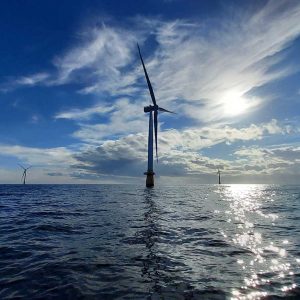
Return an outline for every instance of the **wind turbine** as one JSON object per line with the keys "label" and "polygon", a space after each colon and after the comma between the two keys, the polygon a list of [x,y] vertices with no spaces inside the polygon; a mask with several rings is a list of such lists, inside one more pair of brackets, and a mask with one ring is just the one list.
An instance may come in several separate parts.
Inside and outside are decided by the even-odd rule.
{"label": "wind turbine", "polygon": [[23,181],[24,186],[26,183],[27,170],[33,166],[30,166],[26,168],[19,164],[20,167],[24,170],[22,175],[22,179],[20,180],[24,180]]}
{"label": "wind turbine", "polygon": [[[138,49],[140,58],[143,68],[148,87],[149,91],[152,101],[153,105],[151,105],[144,107],[144,111],[145,113],[149,113],[149,123],[148,146],[148,167],[147,171],[143,174],[147,175],[146,182],[146,187],[153,187],[154,185],[154,176],[155,174],[153,170],[153,124],[154,126],[155,136],[156,158],[158,163],[157,144],[157,138],[158,116],[158,111],[172,113],[174,112],[172,112],[160,107],[157,105],[153,89],[142,57],[139,45],[137,44]],[[154,121],[153,118],[153,114],[154,116]]]}
{"label": "wind turbine", "polygon": [[217,171],[218,177],[218,183],[221,184],[221,172],[218,168],[218,173]]}

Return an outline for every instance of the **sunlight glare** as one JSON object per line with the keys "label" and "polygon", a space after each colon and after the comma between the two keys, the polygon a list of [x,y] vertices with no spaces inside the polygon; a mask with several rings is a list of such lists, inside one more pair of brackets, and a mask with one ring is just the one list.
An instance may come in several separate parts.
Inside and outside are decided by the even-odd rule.
{"label": "sunlight glare", "polygon": [[245,98],[244,93],[233,89],[226,92],[225,92],[223,97],[221,101],[222,101],[223,108],[224,110],[224,114],[227,116],[234,116],[242,114],[247,112],[251,108],[252,108],[257,105],[257,100],[253,99]]}

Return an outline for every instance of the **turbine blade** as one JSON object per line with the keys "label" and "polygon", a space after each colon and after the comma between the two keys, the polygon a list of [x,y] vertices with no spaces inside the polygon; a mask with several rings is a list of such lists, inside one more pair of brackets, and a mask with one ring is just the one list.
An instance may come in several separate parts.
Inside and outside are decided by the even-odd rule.
{"label": "turbine blade", "polygon": [[176,114],[176,113],[165,109],[160,107],[158,107],[158,110],[164,112],[173,113],[171,114]]}
{"label": "turbine blade", "polygon": [[152,86],[148,75],[146,69],[141,53],[139,45],[137,44],[138,49],[140,58],[143,66],[144,72],[148,86],[152,101],[154,105],[157,105]]}
{"label": "turbine blade", "polygon": [[25,170],[25,166],[24,168],[21,164],[18,164],[19,166]]}
{"label": "turbine blade", "polygon": [[157,124],[158,126],[157,121],[158,123],[157,119],[158,115],[158,111],[156,109],[154,112],[154,124],[155,134],[155,138],[156,154],[157,163],[158,161],[157,146]]}

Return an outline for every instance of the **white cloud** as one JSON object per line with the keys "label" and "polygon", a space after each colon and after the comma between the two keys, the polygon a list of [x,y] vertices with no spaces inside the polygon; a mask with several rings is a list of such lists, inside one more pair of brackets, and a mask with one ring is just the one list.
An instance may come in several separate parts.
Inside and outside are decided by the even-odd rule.
{"label": "white cloud", "polygon": [[50,75],[48,73],[44,73],[38,73],[26,76],[21,77],[15,80],[15,84],[19,85],[32,86],[36,85],[36,84],[44,82],[45,80],[49,78]]}
{"label": "white cloud", "polygon": [[[238,174],[247,173],[253,166],[249,163],[248,167],[244,167],[245,161],[239,158],[244,155],[250,156],[250,149],[242,149],[234,153],[238,158],[236,162],[226,160],[219,158],[210,158],[201,154],[200,150],[226,142],[232,142],[258,140],[267,135],[281,134],[286,133],[285,127],[279,126],[276,120],[272,120],[268,123],[264,123],[239,129],[227,126],[211,128],[207,127],[196,129],[189,129],[180,131],[176,130],[170,130],[159,133],[158,145],[159,165],[156,166],[158,174],[171,176],[188,174],[193,175],[216,172],[217,167],[233,174]],[[99,147],[78,153],[76,157],[84,166],[77,165],[79,167],[97,174],[130,174],[136,177],[145,168],[147,157],[147,133],[139,133],[130,135],[114,140],[104,141]],[[273,159],[271,163],[278,163],[283,161]]]}
{"label": "white cloud", "polygon": [[[2,157],[8,156],[17,158],[20,163],[26,167],[31,165],[32,167],[28,172],[27,179],[28,183],[71,183],[75,180],[69,175],[75,170],[71,167],[77,163],[77,161],[73,156],[74,152],[64,147],[50,148],[40,148],[26,147],[18,145],[14,145],[0,144],[0,152]],[[0,177],[1,183],[21,183],[21,178],[22,170],[16,162],[14,167],[0,169]],[[59,172],[60,176],[51,176],[54,174]],[[78,180],[79,184],[80,180]]]}
{"label": "white cloud", "polygon": [[[247,176],[262,175],[295,174],[299,173],[300,159],[300,148],[293,145],[266,147],[250,147],[233,150],[233,155],[231,160],[215,157],[210,157],[200,152],[204,149],[226,142],[233,143],[261,139],[267,135],[287,134],[286,126],[282,126],[274,119],[269,122],[238,129],[230,126],[213,128],[207,127],[190,129],[179,131],[174,129],[159,133],[158,147],[159,164],[154,167],[159,176],[188,176],[188,178],[200,176],[205,176],[214,183],[216,170],[220,168],[223,174],[230,178],[233,182],[237,180],[234,176],[241,176],[238,180]],[[103,141],[97,148],[87,144],[73,149],[62,147],[45,149],[25,147],[17,145],[0,145],[1,155],[14,156],[23,164],[34,166],[32,181],[37,182],[57,182],[61,181],[68,182],[81,182],[97,180],[103,182],[111,182],[115,179],[119,182],[128,181],[130,176],[139,177],[145,171],[147,158],[147,132],[131,134],[114,140]],[[17,182],[19,179],[19,174],[17,164],[15,174]]]}
{"label": "white cloud", "polygon": [[241,157],[241,160],[236,160],[244,163],[244,169],[246,173],[259,174],[263,173],[264,174],[274,175],[283,174],[299,174],[300,160],[300,147],[295,145],[288,146],[274,146],[266,148],[260,147],[256,147],[242,148],[238,150],[234,153],[237,157]]}
{"label": "white cloud", "polygon": [[90,125],[91,124],[80,124],[81,128],[72,135],[76,137],[85,142],[98,144],[102,143],[102,139],[114,136],[124,135],[126,134],[135,133],[147,130],[147,126],[148,120],[147,116],[143,113],[141,105],[136,103],[132,102],[125,98],[120,98],[114,105],[114,110],[105,116],[108,118],[103,123]]}
{"label": "white cloud", "polygon": [[[254,14],[243,14],[242,18],[225,19],[219,20],[218,24],[212,29],[207,28],[206,24],[194,24],[194,26],[178,21],[171,23],[162,23],[157,31],[158,49],[152,59],[148,64],[159,98],[170,102],[174,99],[184,99],[190,101],[188,106],[183,108],[190,117],[207,121],[214,121],[230,116],[230,112],[226,112],[228,106],[232,100],[236,106],[242,103],[247,113],[247,108],[252,109],[257,108],[261,103],[263,99],[253,98],[248,93],[254,88],[288,74],[290,69],[282,69],[270,72],[270,67],[279,62],[282,57],[278,53],[300,34],[300,25],[298,21],[300,17],[300,5],[296,4],[292,7],[287,7],[283,1],[280,5],[270,1],[267,5]],[[232,98],[225,96],[231,94]]]}
{"label": "white cloud", "polygon": [[225,126],[220,125],[216,126],[198,128],[183,130],[169,130],[161,133],[161,139],[168,145],[173,145],[182,149],[189,149],[198,150],[207,148],[220,143],[227,142],[231,143],[237,141],[242,141],[259,140],[269,134],[283,134],[287,132],[286,126],[279,126],[276,120],[272,119],[269,123],[256,124],[252,124],[248,127],[238,129],[227,125]]}
{"label": "white cloud", "polygon": [[[205,122],[209,122],[227,119],[233,119],[236,115],[253,111],[271,99],[263,99],[250,95],[254,88],[289,74],[292,70],[288,67],[270,69],[281,61],[284,56],[280,52],[300,35],[300,3],[294,2],[270,1],[256,10],[241,11],[238,7],[230,18],[226,13],[211,26],[211,20],[206,20],[189,22],[185,20],[163,21],[157,19],[137,18],[135,22],[131,22],[131,27],[103,25],[99,27],[89,27],[82,31],[78,44],[53,60],[57,70],[56,79],[43,78],[49,84],[62,84],[70,82],[80,82],[84,87],[79,90],[83,93],[107,93],[112,96],[123,95],[138,97],[143,101],[149,98],[136,49],[136,41],[143,41],[153,36],[158,44],[149,57],[141,46],[159,104],[163,105],[175,106],[188,117]],[[35,79],[20,79],[19,83],[34,85]]]}
{"label": "white cloud", "polygon": [[51,77],[49,73],[44,72],[40,72],[42,73],[38,73],[11,79],[8,82],[0,84],[0,91],[5,92],[5,93],[15,89],[19,87],[19,86],[23,86],[32,87],[40,84],[41,85],[48,84],[48,79]]}
{"label": "white cloud", "polygon": [[81,121],[82,120],[88,120],[95,115],[101,115],[106,114],[111,111],[114,110],[114,106],[97,105],[92,107],[84,109],[72,109],[68,111],[59,113],[55,116],[55,119],[68,119]]}
{"label": "white cloud", "polygon": [[36,124],[40,121],[40,117],[37,115],[35,114],[31,116],[31,118],[30,122],[34,124]]}
{"label": "white cloud", "polygon": [[[230,20],[225,17],[221,19],[210,29],[206,23],[187,22],[182,20],[170,22],[138,18],[137,23],[141,24],[139,30],[134,28],[126,34],[131,38],[123,43],[122,48],[128,55],[124,56],[110,48],[117,61],[125,64],[115,64],[114,72],[109,72],[105,63],[100,79],[83,89],[84,93],[107,92],[112,95],[122,94],[139,95],[144,100],[149,98],[141,67],[134,69],[139,63],[136,51],[133,47],[134,40],[139,36],[141,31],[147,36],[146,30],[156,38],[158,45],[152,56],[145,57],[147,67],[159,104],[177,108],[180,112],[188,117],[204,122],[208,122],[231,119],[237,115],[253,111],[269,100],[251,96],[250,92],[255,88],[278,78],[285,76],[291,72],[290,68],[269,70],[284,57],[279,53],[294,39],[300,34],[300,4],[287,5],[270,2],[259,10],[253,13],[236,12],[236,16]],[[93,41],[85,48],[80,48],[80,53],[93,46]],[[85,66],[91,65],[83,60]],[[115,28],[111,28],[115,32],[119,31]],[[97,33],[103,32],[101,28]],[[280,26],[280,34],[277,33]],[[100,83],[104,80],[105,84]]]}
{"label": "white cloud", "polygon": [[39,166],[68,166],[76,162],[72,155],[73,155],[72,151],[64,147],[50,148],[38,148],[26,147],[18,145],[8,145],[0,144],[0,151],[1,155],[13,156],[16,157],[25,163],[30,165]]}
{"label": "white cloud", "polygon": [[55,84],[60,84],[79,79],[85,83],[84,77],[94,80],[94,84],[81,90],[86,93],[88,92],[105,91],[112,93],[121,86],[126,86],[133,82],[127,77],[122,77],[122,73],[121,69],[132,63],[133,54],[136,43],[136,36],[131,32],[122,28],[110,27],[103,25],[100,27],[95,27],[85,30],[81,35],[81,40],[79,45],[67,51],[64,56],[55,58],[54,63],[58,71],[58,77]]}

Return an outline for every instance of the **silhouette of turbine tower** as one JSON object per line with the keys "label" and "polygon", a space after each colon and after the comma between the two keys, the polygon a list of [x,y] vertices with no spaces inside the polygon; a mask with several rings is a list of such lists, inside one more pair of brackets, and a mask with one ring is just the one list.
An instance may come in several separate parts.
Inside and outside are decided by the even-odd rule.
{"label": "silhouette of turbine tower", "polygon": [[218,184],[221,184],[221,172],[218,168],[218,173],[217,171],[218,177]]}
{"label": "silhouette of turbine tower", "polygon": [[23,170],[23,172],[21,181],[23,181],[24,186],[26,183],[27,170],[32,167],[30,166],[26,168],[19,164],[19,165]]}

